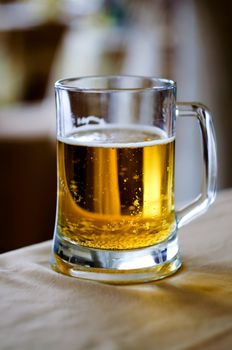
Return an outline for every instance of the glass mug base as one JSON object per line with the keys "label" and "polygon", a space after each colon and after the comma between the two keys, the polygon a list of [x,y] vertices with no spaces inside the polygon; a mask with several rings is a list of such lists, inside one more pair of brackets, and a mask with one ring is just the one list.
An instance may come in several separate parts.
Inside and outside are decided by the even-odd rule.
{"label": "glass mug base", "polygon": [[78,278],[98,281],[111,284],[128,284],[145,282],[162,279],[175,273],[181,267],[181,259],[179,253],[178,240],[176,230],[168,239],[156,245],[140,249],[130,250],[123,250],[119,251],[88,248],[73,244],[65,240],[56,233],[54,241],[53,254],[51,258],[51,265],[55,271]]}

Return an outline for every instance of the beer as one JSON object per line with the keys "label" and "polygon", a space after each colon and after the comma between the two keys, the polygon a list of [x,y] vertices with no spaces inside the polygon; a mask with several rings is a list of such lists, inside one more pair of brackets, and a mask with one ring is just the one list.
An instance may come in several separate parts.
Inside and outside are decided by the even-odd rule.
{"label": "beer", "polygon": [[59,235],[66,240],[86,247],[115,250],[121,250],[139,248],[150,246],[166,240],[175,228],[173,188],[174,176],[174,138],[167,138],[166,133],[157,127],[130,126],[121,128],[116,125],[92,126],[81,128],[72,134],[64,138],[58,138],[58,209],[57,222]]}

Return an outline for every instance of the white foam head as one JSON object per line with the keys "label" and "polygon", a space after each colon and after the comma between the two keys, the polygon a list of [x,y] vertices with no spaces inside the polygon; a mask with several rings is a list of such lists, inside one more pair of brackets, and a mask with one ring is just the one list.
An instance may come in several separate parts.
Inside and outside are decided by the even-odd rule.
{"label": "white foam head", "polygon": [[[87,125],[79,127],[74,129],[73,133],[64,137],[57,136],[58,140],[64,143],[72,145],[84,146],[93,147],[116,148],[130,148],[150,146],[161,144],[165,144],[173,141],[175,137],[168,137],[167,133],[163,130],[157,127],[140,125],[105,124],[103,125]],[[129,141],[127,142],[124,141],[125,137]],[[139,141],[134,141],[136,137]],[[122,136],[124,137],[122,142]]]}

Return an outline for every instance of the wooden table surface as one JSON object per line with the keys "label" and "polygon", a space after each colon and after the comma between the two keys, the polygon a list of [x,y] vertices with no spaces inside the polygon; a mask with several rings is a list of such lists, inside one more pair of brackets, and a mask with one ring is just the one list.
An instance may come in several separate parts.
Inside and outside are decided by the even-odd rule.
{"label": "wooden table surface", "polygon": [[0,349],[36,349],[72,349],[97,349],[101,350],[130,349],[192,349],[216,350],[232,349],[232,189],[220,192],[215,203],[206,214],[185,227],[179,233],[180,243],[184,264],[182,269],[176,275],[158,282],[124,286],[114,286],[88,281],[80,280],[56,273],[49,266],[49,260],[51,241],[6,253],[0,256],[0,309],[1,313],[0,326]]}

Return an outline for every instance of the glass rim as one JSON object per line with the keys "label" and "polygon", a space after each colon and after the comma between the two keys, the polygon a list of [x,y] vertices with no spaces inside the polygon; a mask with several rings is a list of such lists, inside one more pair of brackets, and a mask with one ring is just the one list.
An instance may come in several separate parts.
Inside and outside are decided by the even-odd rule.
{"label": "glass rim", "polygon": [[[68,91],[90,93],[102,93],[123,92],[134,92],[153,91],[157,91],[168,90],[172,89],[176,87],[176,82],[171,79],[161,78],[152,76],[134,75],[91,75],[87,76],[74,77],[61,79],[60,79],[55,82],[55,89],[67,90]],[[117,79],[117,78],[121,79],[125,78],[130,79],[136,79],[147,80],[154,83],[154,85],[147,87],[109,87],[111,88],[101,87],[98,88],[94,87],[84,87],[72,85],[74,81],[79,82],[84,81],[98,80]]]}

